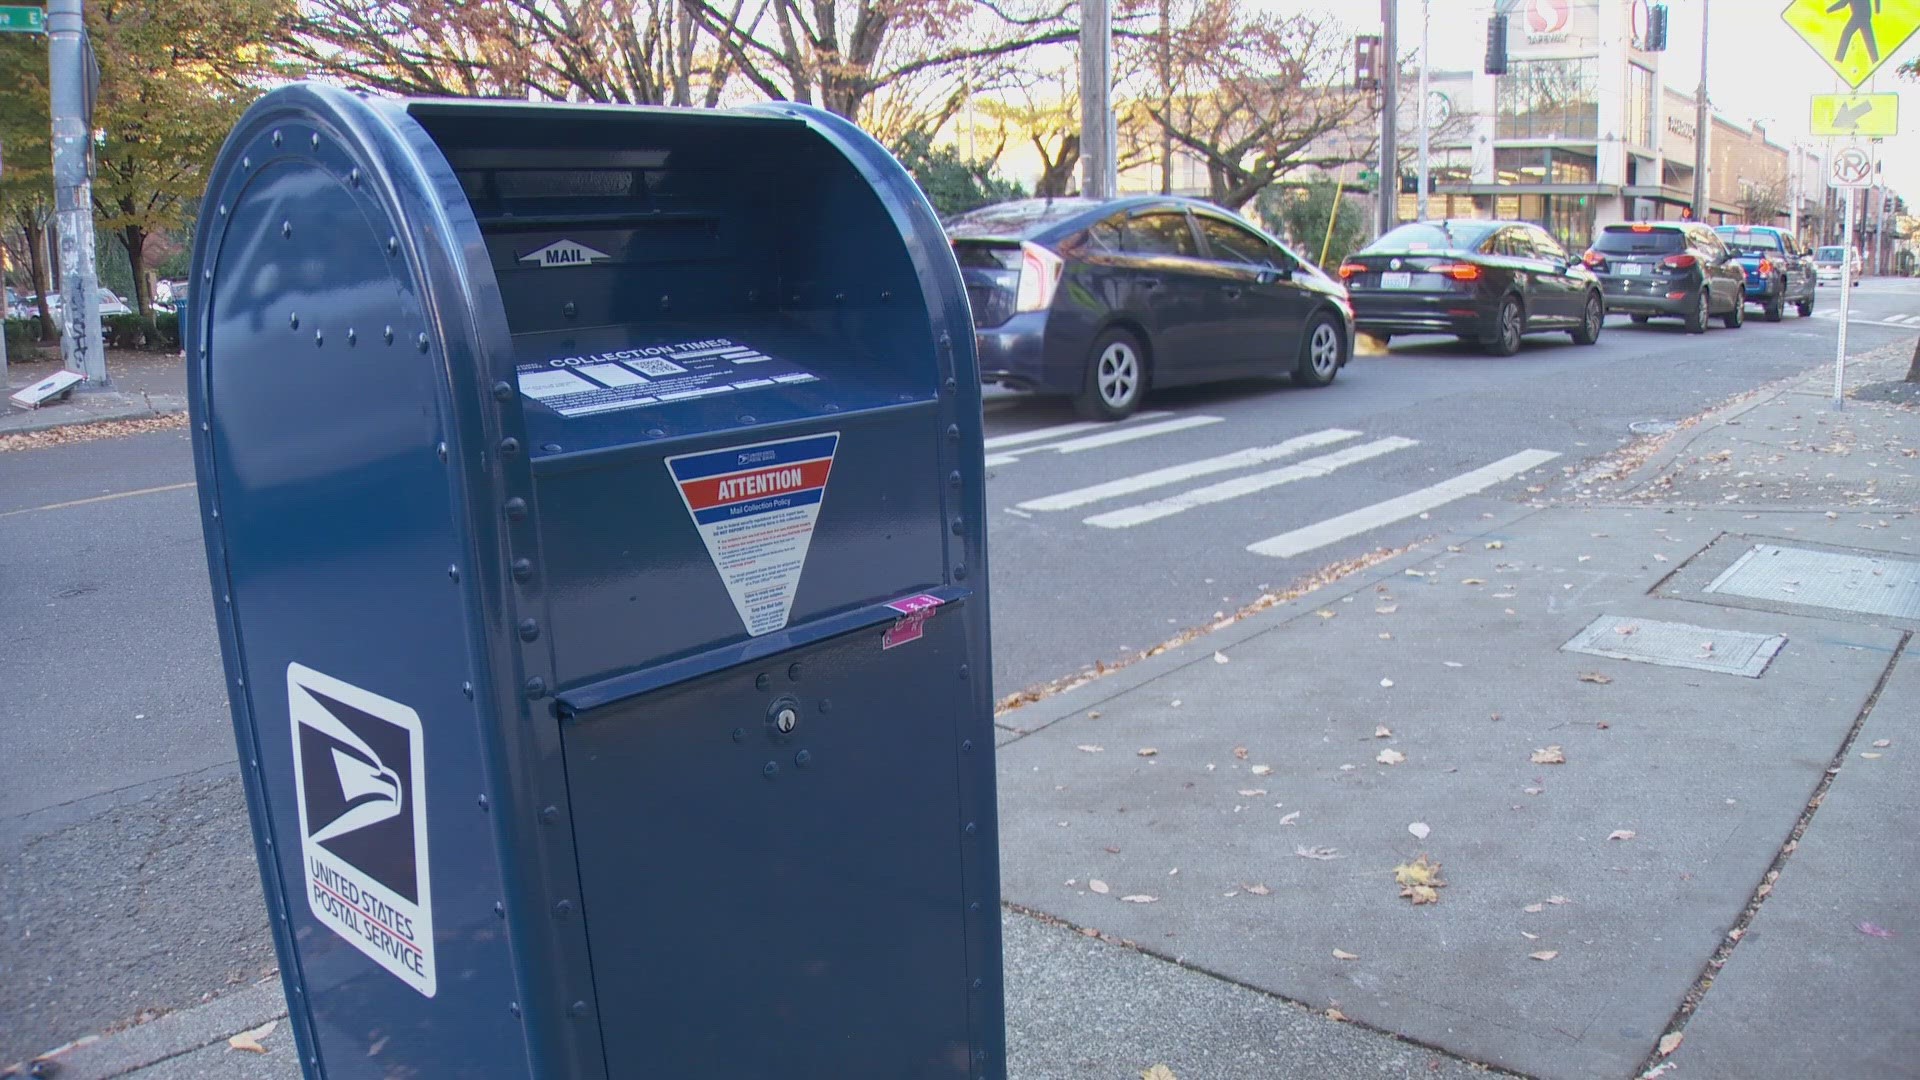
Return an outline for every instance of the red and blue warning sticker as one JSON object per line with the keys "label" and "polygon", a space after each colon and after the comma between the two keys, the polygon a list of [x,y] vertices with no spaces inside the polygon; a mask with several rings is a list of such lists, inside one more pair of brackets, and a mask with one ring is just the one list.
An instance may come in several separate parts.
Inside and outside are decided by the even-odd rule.
{"label": "red and blue warning sticker", "polygon": [[758,636],[786,627],[832,467],[840,433],[833,432],[667,458],[669,472],[749,635]]}

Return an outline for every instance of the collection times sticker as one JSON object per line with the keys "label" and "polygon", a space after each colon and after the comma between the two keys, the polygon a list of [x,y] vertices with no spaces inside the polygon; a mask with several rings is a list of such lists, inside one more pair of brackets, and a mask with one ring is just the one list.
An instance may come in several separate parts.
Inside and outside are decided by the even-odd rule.
{"label": "collection times sticker", "polygon": [[839,433],[834,432],[667,458],[667,466],[713,562],[749,634],[755,637],[784,628],[787,624],[836,451]]}
{"label": "collection times sticker", "polygon": [[422,727],[418,713],[406,706],[295,663],[287,671],[304,884],[313,917],[415,990],[431,999],[437,990],[424,790]]}

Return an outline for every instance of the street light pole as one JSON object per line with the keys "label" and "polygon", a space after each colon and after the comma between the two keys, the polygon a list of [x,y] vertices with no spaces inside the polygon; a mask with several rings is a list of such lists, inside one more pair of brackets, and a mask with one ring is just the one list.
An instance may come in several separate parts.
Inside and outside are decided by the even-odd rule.
{"label": "street light pole", "polygon": [[1082,195],[1096,199],[1111,199],[1117,194],[1116,152],[1111,104],[1111,22],[1109,0],[1081,0],[1082,18],[1080,30],[1081,153],[1083,170]]}
{"label": "street light pole", "polygon": [[1418,116],[1417,216],[1422,221],[1429,219],[1429,203],[1431,187],[1430,168],[1430,100],[1429,96],[1430,36],[1430,0],[1421,0],[1421,23],[1420,67],[1417,108]]}
{"label": "street light pole", "polygon": [[1701,69],[1696,98],[1696,156],[1692,201],[1695,220],[1708,222],[1708,183],[1710,124],[1707,83],[1708,38],[1709,15],[1711,0],[1701,0],[1702,15],[1701,32]]}
{"label": "street light pole", "polygon": [[1377,188],[1379,195],[1377,226],[1380,235],[1390,231],[1396,225],[1399,188],[1396,139],[1398,94],[1397,13],[1398,0],[1382,0],[1383,31],[1379,66],[1383,103],[1381,121],[1380,167]]}
{"label": "street light pole", "polygon": [[46,13],[49,42],[49,72],[56,215],[59,227],[61,345],[65,368],[84,377],[92,388],[109,386],[100,321],[94,224],[88,163],[91,135],[88,111],[88,50],[80,0],[49,0]]}

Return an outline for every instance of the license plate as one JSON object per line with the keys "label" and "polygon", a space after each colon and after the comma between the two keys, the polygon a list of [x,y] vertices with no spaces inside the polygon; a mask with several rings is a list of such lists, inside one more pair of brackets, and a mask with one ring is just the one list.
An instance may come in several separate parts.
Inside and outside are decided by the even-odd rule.
{"label": "license plate", "polygon": [[1382,289],[1411,289],[1412,279],[1412,272],[1382,272],[1380,284]]}
{"label": "license plate", "polygon": [[1620,265],[1620,273],[1624,276],[1637,276],[1645,274],[1646,270],[1646,266],[1639,264],[1628,263]]}

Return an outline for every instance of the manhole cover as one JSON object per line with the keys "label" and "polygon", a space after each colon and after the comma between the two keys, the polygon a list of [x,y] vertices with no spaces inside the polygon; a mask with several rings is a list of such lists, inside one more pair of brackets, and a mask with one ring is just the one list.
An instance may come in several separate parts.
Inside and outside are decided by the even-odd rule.
{"label": "manhole cover", "polygon": [[1759,544],[1744,554],[1705,588],[1705,592],[1901,619],[1920,619],[1920,562],[1872,556]]}
{"label": "manhole cover", "polygon": [[1660,420],[1645,420],[1631,423],[1629,426],[1632,433],[1640,435],[1656,435],[1669,433],[1678,427],[1678,423],[1674,421]]}
{"label": "manhole cover", "polygon": [[1631,661],[1758,678],[1788,639],[1783,636],[1715,629],[1677,623],[1618,616],[1603,616],[1589,625],[1561,648],[1565,651]]}

